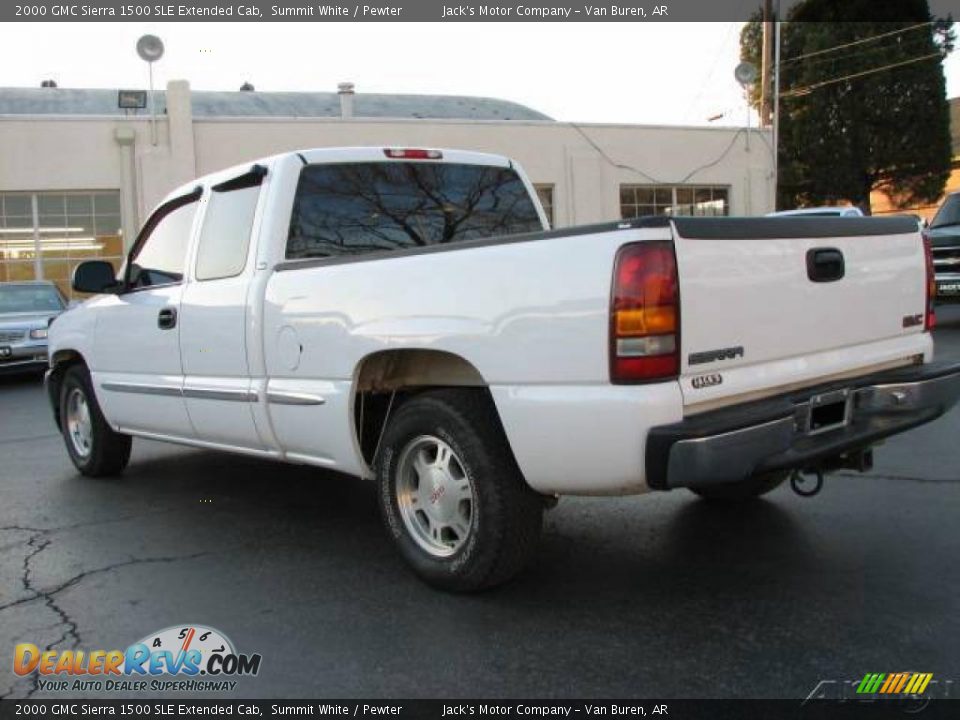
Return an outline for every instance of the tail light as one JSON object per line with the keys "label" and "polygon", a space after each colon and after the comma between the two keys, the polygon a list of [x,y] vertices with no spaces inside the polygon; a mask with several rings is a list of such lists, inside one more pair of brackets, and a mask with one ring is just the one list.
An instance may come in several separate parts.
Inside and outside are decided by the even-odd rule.
{"label": "tail light", "polygon": [[935,328],[936,320],[934,306],[934,299],[936,295],[936,290],[935,269],[933,260],[931,239],[925,231],[923,233],[923,242],[925,258],[926,272],[926,309],[924,327],[925,331],[931,331]]}
{"label": "tail light", "polygon": [[673,245],[671,241],[654,241],[624,245],[616,257],[611,303],[610,356],[611,382],[618,384],[652,382],[678,377],[680,360],[679,291],[676,262]]}
{"label": "tail light", "polygon": [[386,157],[394,159],[404,159],[439,160],[443,158],[442,152],[437,150],[433,150],[413,148],[384,148],[383,151]]}

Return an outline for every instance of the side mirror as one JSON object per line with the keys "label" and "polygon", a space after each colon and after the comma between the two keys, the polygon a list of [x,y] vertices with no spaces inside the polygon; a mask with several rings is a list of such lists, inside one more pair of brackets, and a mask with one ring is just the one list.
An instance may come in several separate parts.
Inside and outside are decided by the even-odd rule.
{"label": "side mirror", "polygon": [[73,271],[71,286],[74,291],[91,294],[99,294],[115,292],[119,286],[114,268],[109,262],[102,260],[89,260],[78,264]]}

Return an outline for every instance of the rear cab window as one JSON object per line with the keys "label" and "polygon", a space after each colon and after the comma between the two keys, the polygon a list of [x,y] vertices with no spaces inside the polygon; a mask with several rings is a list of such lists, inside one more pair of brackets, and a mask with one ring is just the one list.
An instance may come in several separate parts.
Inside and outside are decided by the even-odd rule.
{"label": "rear cab window", "polygon": [[286,250],[286,259],[337,257],[423,247],[543,230],[538,212],[522,179],[512,168],[452,163],[406,162],[359,162],[309,165],[301,170],[294,203]]}

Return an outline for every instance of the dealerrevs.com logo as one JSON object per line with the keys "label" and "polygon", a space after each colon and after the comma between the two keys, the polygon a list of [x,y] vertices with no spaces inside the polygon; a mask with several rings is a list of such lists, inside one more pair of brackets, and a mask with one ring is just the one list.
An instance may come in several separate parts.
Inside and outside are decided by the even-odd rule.
{"label": "dealerrevs.com logo", "polygon": [[262,655],[238,653],[229,639],[216,629],[199,625],[171,626],[150,635],[122,650],[42,650],[32,642],[15,645],[14,658],[14,672],[20,676],[38,674],[38,689],[44,691],[92,691],[119,692],[142,691],[229,691],[236,688],[238,677],[258,675]]}
{"label": "dealerrevs.com logo", "polygon": [[868,673],[854,680],[821,680],[810,694],[805,698],[804,703],[814,701],[866,702],[871,703],[881,702],[896,703],[902,705],[905,712],[918,712],[924,708],[934,699],[946,699],[954,697],[954,680],[950,679],[936,678],[932,672],[908,672]]}

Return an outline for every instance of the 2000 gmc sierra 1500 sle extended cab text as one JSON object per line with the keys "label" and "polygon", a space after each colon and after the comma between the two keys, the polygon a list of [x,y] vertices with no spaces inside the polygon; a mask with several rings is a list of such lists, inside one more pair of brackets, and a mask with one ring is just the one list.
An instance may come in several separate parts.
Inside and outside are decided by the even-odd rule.
{"label": "2000 gmc sierra 1500 sle extended cab text", "polygon": [[146,221],[118,278],[106,261],[85,261],[74,270],[74,289],[98,295],[60,316],[50,328],[49,395],[70,456],[83,475],[118,474],[129,461],[131,435],[314,465],[376,480],[384,523],[404,558],[422,578],[441,588],[467,591],[495,585],[516,574],[534,550],[545,508],[560,495],[620,495],[685,487],[708,498],[747,499],[776,487],[794,468],[817,472],[867,464],[874,442],[941,416],[960,396],[960,366],[932,365],[932,266],[915,221],[908,218],[646,218],[549,232],[531,184],[519,168],[504,157],[460,151],[389,148],[338,148],[284,154],[202,178],[171,193]]}

